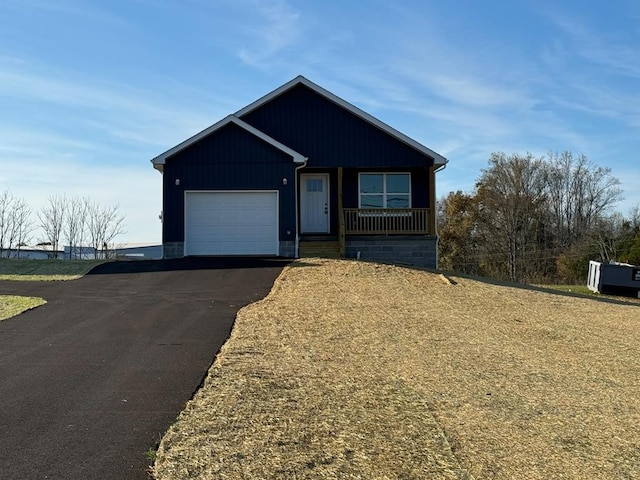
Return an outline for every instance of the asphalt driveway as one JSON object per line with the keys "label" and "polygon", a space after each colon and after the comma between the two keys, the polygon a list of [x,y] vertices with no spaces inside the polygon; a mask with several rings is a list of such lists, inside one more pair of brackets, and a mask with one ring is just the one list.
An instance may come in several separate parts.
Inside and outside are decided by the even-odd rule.
{"label": "asphalt driveway", "polygon": [[280,260],[206,258],[163,261],[121,262],[102,265],[80,280],[66,282],[0,282],[0,294],[38,295],[49,301],[46,305],[0,323],[0,479],[148,479],[148,461],[144,453],[154,447],[201,383],[217,352],[228,337],[237,311],[243,306],[265,296],[286,262]]}

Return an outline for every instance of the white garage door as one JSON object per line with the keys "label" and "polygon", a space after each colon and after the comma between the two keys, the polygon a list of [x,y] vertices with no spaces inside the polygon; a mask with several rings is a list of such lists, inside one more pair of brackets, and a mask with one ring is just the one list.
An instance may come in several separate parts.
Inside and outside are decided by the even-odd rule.
{"label": "white garage door", "polygon": [[278,199],[277,192],[185,192],[185,255],[277,255],[279,251],[278,238]]}

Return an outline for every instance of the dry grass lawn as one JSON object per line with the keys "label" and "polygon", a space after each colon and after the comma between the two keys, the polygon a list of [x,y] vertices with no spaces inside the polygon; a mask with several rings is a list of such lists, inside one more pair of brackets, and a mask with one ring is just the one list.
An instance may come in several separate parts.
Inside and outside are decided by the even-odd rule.
{"label": "dry grass lawn", "polygon": [[231,337],[214,364],[205,383],[161,441],[154,470],[157,479],[449,479],[640,479],[640,307],[495,285],[465,278],[453,278],[454,284],[439,274],[356,261],[305,260],[288,267],[277,281],[269,297],[240,311]]}
{"label": "dry grass lawn", "polygon": [[0,320],[4,320],[10,318],[26,311],[37,307],[46,303],[44,299],[33,297],[14,296],[6,295],[0,295]]}

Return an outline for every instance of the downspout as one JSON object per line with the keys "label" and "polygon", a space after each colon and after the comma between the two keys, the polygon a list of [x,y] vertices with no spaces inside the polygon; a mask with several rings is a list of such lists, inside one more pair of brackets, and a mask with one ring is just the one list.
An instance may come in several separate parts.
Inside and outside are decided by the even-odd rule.
{"label": "downspout", "polygon": [[[437,220],[437,214],[434,216],[435,220],[436,243],[436,251],[435,260],[436,258],[435,266],[436,270],[438,269],[439,265],[439,258],[438,254],[439,248],[439,240]],[[441,166],[434,170],[434,176],[435,178],[435,174],[445,169],[447,165],[448,161],[445,160],[445,163],[441,165]],[[434,178],[434,185],[436,183]],[[436,208],[435,204],[433,208]],[[436,201],[437,203],[437,198]]]}
{"label": "downspout", "polygon": [[434,170],[434,173],[436,173],[440,171],[445,169],[447,165],[448,161],[447,162],[441,165],[441,166]]}
{"label": "downspout", "polygon": [[295,190],[295,218],[296,230],[294,252],[294,258],[299,258],[299,240],[300,236],[299,231],[300,231],[299,220],[299,195],[298,188],[299,190],[298,174],[299,170],[307,166],[308,158],[305,157],[304,161],[302,164],[295,168],[294,172],[295,180],[294,178]]}

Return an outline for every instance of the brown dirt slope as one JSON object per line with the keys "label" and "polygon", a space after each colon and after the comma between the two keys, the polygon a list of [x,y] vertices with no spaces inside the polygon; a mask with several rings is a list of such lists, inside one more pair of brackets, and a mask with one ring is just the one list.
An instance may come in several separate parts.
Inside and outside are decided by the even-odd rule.
{"label": "brown dirt slope", "polygon": [[348,261],[304,260],[286,269],[267,298],[240,311],[231,339],[222,350],[204,385],[162,440],[154,472],[159,479],[214,478],[224,479],[263,478],[426,479],[430,478],[613,479],[640,478],[640,309],[633,305],[617,305],[458,278],[451,284],[441,275],[399,267]]}

